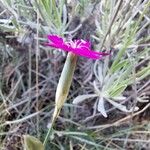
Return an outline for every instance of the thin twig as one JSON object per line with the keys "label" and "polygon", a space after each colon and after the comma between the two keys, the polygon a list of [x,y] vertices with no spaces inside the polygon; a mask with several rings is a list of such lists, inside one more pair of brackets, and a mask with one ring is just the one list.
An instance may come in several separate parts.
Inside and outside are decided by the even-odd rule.
{"label": "thin twig", "polygon": [[[39,54],[40,56],[39,47],[39,39],[38,41],[39,33],[39,12],[37,9],[37,32],[36,37],[37,35],[36,46],[36,112],[40,111],[39,110],[39,98],[38,100],[39,96],[39,85],[38,87],[39,83],[38,73],[39,71]],[[40,135],[39,130],[39,115],[37,115],[36,120],[37,123],[36,124],[38,139]]]}

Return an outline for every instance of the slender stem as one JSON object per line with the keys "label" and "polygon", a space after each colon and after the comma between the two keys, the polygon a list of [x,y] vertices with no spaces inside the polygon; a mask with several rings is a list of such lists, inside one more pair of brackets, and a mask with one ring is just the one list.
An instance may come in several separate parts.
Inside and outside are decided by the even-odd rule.
{"label": "slender stem", "polygon": [[[39,109],[39,79],[38,75],[39,69],[39,41],[37,37],[36,45],[36,110],[38,113]],[[37,124],[36,122],[37,134],[38,139],[40,137],[39,134],[40,136],[39,129],[39,115],[37,115],[36,120]],[[39,36],[39,12],[37,9],[37,27],[36,28],[37,32],[36,30],[37,33],[36,34],[38,38]]]}
{"label": "slender stem", "polygon": [[51,123],[51,125],[48,131],[43,144],[44,144],[45,148],[46,146],[46,145],[49,139],[49,137],[52,133],[53,127],[56,120],[60,112],[60,111],[64,104],[67,98],[71,84],[75,68],[77,59],[77,56],[74,54],[70,52],[71,53],[68,53],[65,63],[65,64],[62,71],[59,81],[56,91],[55,100],[55,107]]}
{"label": "slender stem", "polygon": [[54,125],[55,121],[56,121],[59,114],[60,110],[56,109],[58,108],[56,106],[55,108],[52,119],[50,128],[49,129],[46,136],[43,144],[44,144],[44,147],[46,147],[48,141],[50,136],[52,133],[52,132]]}

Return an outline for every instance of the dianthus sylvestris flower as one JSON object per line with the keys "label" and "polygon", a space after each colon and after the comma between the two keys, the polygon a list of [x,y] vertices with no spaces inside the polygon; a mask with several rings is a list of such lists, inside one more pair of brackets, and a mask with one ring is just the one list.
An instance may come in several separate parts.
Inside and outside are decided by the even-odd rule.
{"label": "dianthus sylvestris flower", "polygon": [[96,52],[90,49],[91,45],[90,42],[86,41],[81,39],[82,40],[73,40],[73,41],[71,40],[66,42],[60,37],[56,35],[48,35],[47,38],[48,36],[49,43],[46,43],[47,46],[50,46],[56,48],[61,49],[65,51],[74,53],[74,54],[89,58],[94,59],[100,59],[104,56],[109,55],[109,53],[100,52]]}
{"label": "dianthus sylvestris flower", "polygon": [[69,52],[66,59],[62,72],[60,77],[56,91],[55,100],[55,107],[51,122],[51,126],[49,129],[44,141],[44,145],[46,145],[47,142],[51,133],[53,126],[64,104],[67,99],[67,98],[71,84],[73,77],[74,72],[77,60],[77,55],[93,59],[100,59],[104,56],[109,55],[109,53],[97,52],[95,52],[90,49],[91,45],[90,43],[81,39],[82,40],[75,40],[65,41],[60,37],[56,35],[48,35],[48,38],[49,42],[44,45],[48,46],[64,50],[65,51]]}

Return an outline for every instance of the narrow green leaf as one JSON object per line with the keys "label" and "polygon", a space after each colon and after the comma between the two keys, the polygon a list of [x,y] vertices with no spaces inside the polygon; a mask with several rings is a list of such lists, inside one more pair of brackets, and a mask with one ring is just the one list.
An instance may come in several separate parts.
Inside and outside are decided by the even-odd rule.
{"label": "narrow green leaf", "polygon": [[122,85],[120,85],[115,88],[110,92],[110,96],[113,97],[120,96],[125,89],[126,89],[127,85],[126,84],[124,85],[120,84]]}
{"label": "narrow green leaf", "polygon": [[80,95],[78,96],[73,100],[73,104],[77,104],[82,102],[87,99],[95,97],[99,97],[98,96],[97,94],[88,94],[84,95]]}
{"label": "narrow green leaf", "polygon": [[124,60],[120,62],[119,62],[117,65],[113,66],[112,65],[111,72],[113,72],[113,73],[121,69],[122,68],[123,68],[129,64],[128,60]]}
{"label": "narrow green leaf", "polygon": [[128,64],[129,65],[128,68],[126,68],[124,72],[121,74],[117,81],[117,83],[119,83],[123,81],[128,78],[131,74],[133,66]]}
{"label": "narrow green leaf", "polygon": [[132,107],[129,111],[126,106],[118,103],[112,100],[108,99],[106,100],[108,101],[114,106],[118,109],[124,112],[132,112],[133,110],[136,111],[140,108],[137,107],[136,106],[134,110]]}
{"label": "narrow green leaf", "polygon": [[94,142],[84,138],[82,138],[78,136],[70,136],[70,137],[75,139],[79,141],[87,144],[90,145],[97,147],[101,147],[102,146]]}
{"label": "narrow green leaf", "polygon": [[146,67],[136,73],[137,78],[142,78],[140,77],[145,76],[145,74],[149,73],[148,74],[150,73],[150,66],[149,66],[147,67]]}
{"label": "narrow green leaf", "polygon": [[149,75],[150,75],[150,66],[148,66],[144,68],[143,69],[136,73],[136,78],[137,76],[138,80],[140,80]]}

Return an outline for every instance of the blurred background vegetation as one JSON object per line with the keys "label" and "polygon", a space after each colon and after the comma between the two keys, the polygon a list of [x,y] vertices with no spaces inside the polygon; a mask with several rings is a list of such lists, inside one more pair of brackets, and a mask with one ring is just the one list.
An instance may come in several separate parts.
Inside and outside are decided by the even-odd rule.
{"label": "blurred background vegetation", "polygon": [[68,99],[56,123],[53,138],[48,144],[47,150],[110,150],[150,150],[150,58],[150,1],[146,0],[62,0],[0,0],[0,150],[23,150],[23,134],[29,134],[38,138],[43,142],[46,135],[54,107],[55,92],[61,71],[65,61],[66,53],[42,45],[47,41],[47,34],[56,34],[66,38],[90,40],[92,44],[92,48],[98,51],[111,51],[111,56],[103,60],[94,61],[86,58],[79,57],[73,81]]}

